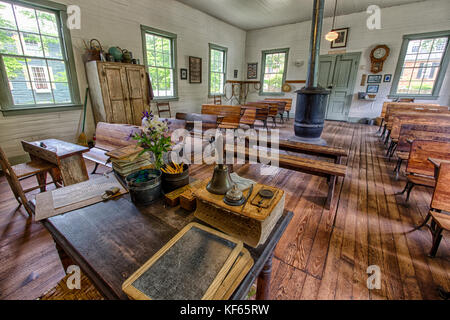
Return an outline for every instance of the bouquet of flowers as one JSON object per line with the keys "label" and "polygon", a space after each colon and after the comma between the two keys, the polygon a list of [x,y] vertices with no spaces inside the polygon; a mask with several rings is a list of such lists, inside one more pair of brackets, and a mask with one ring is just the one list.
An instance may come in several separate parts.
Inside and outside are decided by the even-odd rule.
{"label": "bouquet of flowers", "polygon": [[149,151],[154,157],[153,161],[156,169],[160,169],[164,164],[163,155],[171,150],[172,144],[171,138],[169,134],[168,120],[160,120],[159,117],[145,111],[143,116],[142,123],[143,131],[135,134],[131,137],[139,143],[137,144],[145,150],[141,154],[141,155]]}

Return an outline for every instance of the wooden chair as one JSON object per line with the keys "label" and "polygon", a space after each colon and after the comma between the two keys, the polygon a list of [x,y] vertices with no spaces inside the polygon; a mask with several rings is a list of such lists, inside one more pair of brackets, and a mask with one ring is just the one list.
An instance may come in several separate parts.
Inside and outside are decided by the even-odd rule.
{"label": "wooden chair", "polygon": [[[58,168],[50,162],[34,160],[30,162],[17,165],[11,166],[3,150],[0,147],[0,163],[2,170],[19,205],[23,205],[31,218],[33,212],[29,206],[26,194],[39,188],[41,192],[46,192],[46,186],[52,183],[47,183],[47,172],[51,175],[53,184],[58,188],[60,187],[57,183],[53,170]],[[25,179],[30,178],[35,176],[39,185],[25,190],[24,190],[20,182]]]}
{"label": "wooden chair", "polygon": [[[423,224],[422,224],[414,229],[417,230],[425,226],[429,228],[432,234],[432,247],[429,254],[430,257],[435,257],[441,241],[442,239],[442,232],[445,230],[450,232],[450,191],[449,187],[450,183],[450,162],[442,162],[437,175],[437,181],[432,200],[430,210]],[[429,219],[432,219],[431,225],[427,226]]]}
{"label": "wooden chair", "polygon": [[157,102],[156,105],[158,113],[158,116],[161,117],[161,113],[169,112],[169,118],[171,118],[172,117],[171,112],[170,103],[168,102]]}
{"label": "wooden chair", "polygon": [[222,96],[213,96],[214,100],[214,104],[217,105],[222,105]]}

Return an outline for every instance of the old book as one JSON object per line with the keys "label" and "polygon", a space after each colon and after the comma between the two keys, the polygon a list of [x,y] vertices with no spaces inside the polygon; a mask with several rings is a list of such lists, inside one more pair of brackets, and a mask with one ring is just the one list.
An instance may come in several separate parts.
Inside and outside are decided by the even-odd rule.
{"label": "old book", "polygon": [[[225,297],[230,288],[236,284],[236,280],[246,269],[242,262],[248,258],[243,250],[243,243],[239,240],[197,223],[192,223],[187,226],[169,242],[127,280],[123,284],[122,289],[131,299],[140,300],[208,300]],[[235,265],[238,271],[230,272]],[[237,259],[241,262],[236,266]],[[228,281],[224,280],[231,276]]]}
{"label": "old book", "polygon": [[[259,184],[255,184],[253,191],[245,205],[238,207],[229,206],[223,202],[224,196],[211,194],[206,189],[207,181],[205,180],[202,186],[195,191],[195,196],[197,199],[197,208],[195,213],[195,217],[220,230],[243,241],[243,242],[252,247],[257,247],[265,242],[283,213],[285,205],[285,192],[277,188]],[[274,195],[273,199],[261,200],[257,200],[258,194],[262,189],[272,191]],[[244,196],[249,196],[247,191]]]}
{"label": "old book", "polygon": [[143,150],[141,147],[137,147],[136,145],[131,145],[118,149],[116,149],[106,153],[106,156],[108,156],[113,159],[124,159],[130,157],[139,155]]}

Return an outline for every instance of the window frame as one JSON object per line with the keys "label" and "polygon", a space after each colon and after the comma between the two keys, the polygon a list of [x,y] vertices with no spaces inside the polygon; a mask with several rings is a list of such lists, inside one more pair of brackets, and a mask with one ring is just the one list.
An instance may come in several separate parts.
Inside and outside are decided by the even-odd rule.
{"label": "window frame", "polygon": [[[425,33],[404,35],[395,73],[392,84],[391,90],[388,98],[392,99],[401,98],[413,98],[417,100],[435,100],[439,99],[442,86],[448,66],[450,58],[450,30],[446,31],[433,32]],[[448,38],[445,50],[441,61],[441,65],[435,83],[432,94],[399,94],[397,91],[407,52],[410,41],[417,40],[421,40],[433,38],[438,38],[441,37],[446,37]]]}
{"label": "window frame", "polygon": [[173,77],[173,82],[174,86],[173,91],[174,96],[158,97],[154,97],[154,101],[179,101],[178,90],[178,83],[177,48],[177,34],[150,27],[149,26],[141,25],[141,30],[143,51],[144,61],[145,67],[147,72],[149,72],[149,66],[148,62],[147,55],[146,34],[150,34],[170,39],[172,46],[172,55]]}
{"label": "window frame", "polygon": [[261,75],[260,82],[260,90],[259,95],[262,96],[283,96],[286,94],[282,91],[282,87],[280,89],[280,92],[264,92],[264,80],[266,72],[265,73],[266,63],[266,56],[270,54],[283,53],[285,53],[286,56],[284,69],[282,82],[282,86],[285,83],[287,75],[288,68],[289,54],[290,48],[282,48],[278,49],[264,50],[262,52]]}
{"label": "window frame", "polygon": [[1,0],[4,2],[32,8],[36,10],[50,11],[56,15],[63,58],[66,68],[69,90],[72,102],[68,103],[43,104],[23,105],[19,105],[15,106],[13,100],[3,59],[3,55],[0,55],[0,110],[4,116],[12,115],[33,114],[51,112],[69,111],[82,108],[80,96],[78,79],[76,71],[71,35],[66,23],[68,18],[67,13],[67,6],[62,4],[44,0]]}
{"label": "window frame", "polygon": [[226,84],[227,78],[228,57],[228,49],[229,48],[218,45],[211,43],[209,43],[209,58],[208,79],[208,97],[211,98],[215,96],[219,96],[224,97],[225,95],[225,88],[224,91],[221,95],[213,94],[212,95],[211,88],[211,72],[212,74],[211,67],[212,67],[211,52],[212,50],[221,51],[224,53],[223,67],[224,73],[224,85]]}

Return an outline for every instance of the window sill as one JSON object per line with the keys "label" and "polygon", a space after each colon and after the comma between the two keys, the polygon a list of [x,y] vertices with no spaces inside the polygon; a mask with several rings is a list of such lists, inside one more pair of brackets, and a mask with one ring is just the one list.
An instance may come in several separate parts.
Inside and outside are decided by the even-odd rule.
{"label": "window sill", "polygon": [[438,100],[439,98],[439,96],[429,95],[388,95],[389,100],[390,99],[405,98],[413,98],[417,100]]}
{"label": "window sill", "polygon": [[71,111],[82,109],[84,105],[78,104],[72,105],[49,106],[41,106],[22,108],[18,108],[0,109],[4,117],[5,116],[14,116],[27,115],[38,114],[58,112]]}
{"label": "window sill", "polygon": [[156,102],[171,101],[179,101],[179,97],[166,97],[156,98],[157,97],[153,98],[152,102]]}
{"label": "window sill", "polygon": [[277,93],[265,92],[260,92],[260,94],[258,95],[263,96],[285,96],[285,93],[281,92]]}

